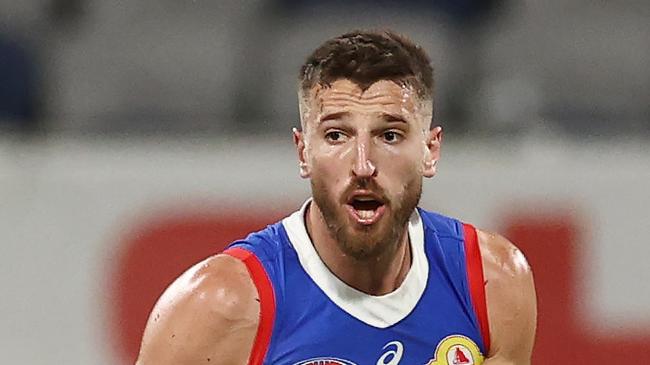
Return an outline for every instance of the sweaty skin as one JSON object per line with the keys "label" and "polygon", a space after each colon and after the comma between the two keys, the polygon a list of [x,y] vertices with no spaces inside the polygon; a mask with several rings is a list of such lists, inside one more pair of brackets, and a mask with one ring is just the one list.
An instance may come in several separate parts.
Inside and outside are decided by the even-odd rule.
{"label": "sweaty skin", "polygon": [[[297,149],[301,177],[311,179],[313,199],[306,215],[307,228],[319,256],[331,271],[349,285],[368,294],[379,295],[394,291],[402,283],[411,265],[406,220],[419,200],[423,177],[434,177],[443,133],[439,126],[430,130],[431,104],[421,100],[407,87],[388,81],[380,81],[363,90],[349,80],[338,80],[328,87],[315,86],[310,95],[301,96],[302,132],[294,130],[293,136]],[[152,312],[145,332],[137,365],[206,364],[247,364],[259,321],[259,298],[245,266],[231,256],[217,255],[197,265],[177,279],[161,297]],[[478,234],[484,269],[491,343],[484,365],[529,365],[536,324],[536,301],[532,273],[523,255],[514,245],[501,236],[479,230]],[[381,199],[384,204],[382,213],[353,213],[347,203],[353,194],[369,195]]]}

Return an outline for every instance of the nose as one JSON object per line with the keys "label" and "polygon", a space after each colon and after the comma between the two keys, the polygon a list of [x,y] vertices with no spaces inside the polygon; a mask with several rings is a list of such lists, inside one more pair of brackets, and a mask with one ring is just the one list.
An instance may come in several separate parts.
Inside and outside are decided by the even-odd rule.
{"label": "nose", "polygon": [[363,138],[359,138],[356,143],[355,160],[353,166],[352,173],[355,177],[362,178],[368,178],[376,176],[377,172],[376,166],[371,160],[371,143],[369,139]]}

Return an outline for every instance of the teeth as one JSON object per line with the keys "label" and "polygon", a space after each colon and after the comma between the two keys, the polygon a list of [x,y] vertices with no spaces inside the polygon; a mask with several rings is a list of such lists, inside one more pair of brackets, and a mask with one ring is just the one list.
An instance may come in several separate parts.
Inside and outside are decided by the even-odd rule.
{"label": "teeth", "polygon": [[375,200],[371,197],[357,197],[356,200],[361,201],[372,201]]}
{"label": "teeth", "polygon": [[375,211],[373,210],[359,210],[358,213],[359,217],[363,219],[370,219],[374,217],[375,215]]}

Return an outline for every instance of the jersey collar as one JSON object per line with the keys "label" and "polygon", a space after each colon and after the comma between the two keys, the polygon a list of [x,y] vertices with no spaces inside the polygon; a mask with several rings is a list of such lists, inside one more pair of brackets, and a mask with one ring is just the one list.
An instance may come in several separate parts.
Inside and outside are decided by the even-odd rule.
{"label": "jersey collar", "polygon": [[429,268],[424,247],[424,234],[422,220],[416,208],[409,219],[408,226],[409,241],[411,245],[412,261],[410,269],[401,285],[394,291],[385,295],[375,296],[366,294],[351,287],[334,275],[321,260],[312,243],[306,229],[304,219],[307,206],[312,202],[309,198],[300,209],[286,218],[282,222],[291,243],[297,254],[301,265],[311,279],[327,296],[330,300],[347,313],[366,324],[379,328],[386,328],[397,323],[409,315],[413,310],[422,296],[426,287]]}

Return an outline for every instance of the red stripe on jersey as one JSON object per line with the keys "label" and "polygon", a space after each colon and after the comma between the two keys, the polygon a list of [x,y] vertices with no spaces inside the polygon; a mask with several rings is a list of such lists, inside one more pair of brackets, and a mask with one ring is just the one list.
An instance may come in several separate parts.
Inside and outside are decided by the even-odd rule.
{"label": "red stripe on jersey", "polygon": [[486,353],[486,357],[490,347],[490,338],[485,289],[485,283],[483,271],[482,258],[478,242],[476,228],[469,224],[463,224],[467,274],[470,290],[470,294],[473,307],[479,323]]}
{"label": "red stripe on jersey", "polygon": [[276,305],[275,301],[275,297],[272,285],[267,273],[259,259],[251,251],[236,247],[227,249],[223,253],[241,260],[246,266],[257,290],[260,301],[260,315],[258,328],[251,353],[249,359],[248,365],[262,365],[270,343],[275,316]]}

